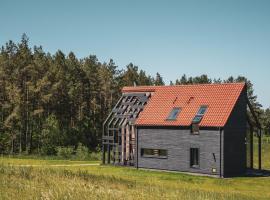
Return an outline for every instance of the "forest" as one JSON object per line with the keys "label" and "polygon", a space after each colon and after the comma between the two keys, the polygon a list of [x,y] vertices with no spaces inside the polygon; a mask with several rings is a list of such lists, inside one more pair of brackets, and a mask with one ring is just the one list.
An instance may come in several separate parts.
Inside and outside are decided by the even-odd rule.
{"label": "forest", "polygon": [[[81,145],[92,151],[99,151],[101,143],[102,129],[102,124],[108,114],[120,96],[122,86],[145,85],[165,85],[163,77],[157,72],[155,77],[148,74],[137,66],[131,63],[127,64],[125,68],[117,66],[111,58],[108,62],[100,62],[96,56],[92,55],[82,58],[77,58],[75,54],[71,52],[66,55],[59,49],[54,55],[44,51],[41,46],[29,47],[29,39],[24,33],[19,44],[9,41],[1,47],[0,56],[0,154],[31,154],[56,155],[58,147],[77,147]],[[263,127],[263,134],[269,134],[270,130],[270,108],[263,109],[254,93],[253,85],[248,79],[242,76],[234,77],[229,77],[225,80],[218,78],[211,79],[205,74],[194,77],[189,77],[184,74],[179,74],[179,79],[174,81],[170,81],[170,85],[207,83],[240,82],[246,82],[248,87],[248,97],[256,112]]]}

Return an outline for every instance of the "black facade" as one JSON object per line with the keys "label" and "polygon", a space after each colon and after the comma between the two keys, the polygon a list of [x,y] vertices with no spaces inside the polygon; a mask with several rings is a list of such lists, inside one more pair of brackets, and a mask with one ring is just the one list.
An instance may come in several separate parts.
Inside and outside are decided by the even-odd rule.
{"label": "black facade", "polygon": [[[191,134],[190,128],[181,129],[179,128],[154,127],[150,128],[144,127],[138,127],[137,132],[138,157],[136,165],[139,168],[147,168],[177,171],[191,172],[198,173],[218,175],[223,174],[220,169],[220,160],[222,159],[220,149],[220,129],[204,130],[200,130],[200,134]],[[154,149],[160,149],[167,150],[168,153],[166,158],[152,157],[144,157],[141,153],[141,149],[145,148]],[[190,148],[196,148],[199,152],[199,162],[198,166],[194,167],[190,166]]]}
{"label": "black facade", "polygon": [[[137,127],[137,149],[136,166],[139,168],[143,168],[167,170],[188,172],[215,175],[222,177],[236,176],[245,173],[246,167],[246,147],[245,140],[247,128],[247,119],[246,112],[247,108],[246,95],[246,90],[244,90],[238,99],[225,126],[218,128],[209,127],[207,128],[200,128],[199,134],[192,134],[191,127]],[[143,149],[162,150],[167,150],[167,156],[145,155],[141,154]],[[191,166],[191,149],[198,149],[199,155],[198,166]]]}

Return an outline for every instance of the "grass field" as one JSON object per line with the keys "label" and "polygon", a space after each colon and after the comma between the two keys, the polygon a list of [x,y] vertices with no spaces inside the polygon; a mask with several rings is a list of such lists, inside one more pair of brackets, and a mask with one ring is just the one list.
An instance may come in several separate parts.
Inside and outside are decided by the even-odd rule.
{"label": "grass field", "polygon": [[[100,166],[98,161],[82,161],[56,160],[56,158],[44,158],[32,156],[24,156],[22,157],[0,157],[0,200],[27,199],[42,199],[46,200],[55,199],[126,199],[163,199],[179,199],[183,200],[204,199],[210,200],[219,199],[237,200],[270,199],[270,177],[243,177],[224,179],[195,176],[172,172],[164,172],[141,170],[137,170],[133,168],[106,166]],[[270,169],[270,138],[264,137],[263,142],[262,157],[264,169]],[[255,139],[254,150],[254,166],[257,167],[257,142]]]}
{"label": "grass field", "polygon": [[[101,166],[79,166],[76,164],[98,164],[97,162],[75,161],[46,160],[8,158],[2,157],[0,160],[0,199],[92,199],[189,199],[232,199],[236,200],[247,199],[270,199],[270,177],[247,177],[227,179],[221,179],[205,177],[201,177],[176,173],[139,170],[123,167]],[[29,167],[19,165],[34,165],[34,167]],[[60,167],[54,165],[65,165]]]}

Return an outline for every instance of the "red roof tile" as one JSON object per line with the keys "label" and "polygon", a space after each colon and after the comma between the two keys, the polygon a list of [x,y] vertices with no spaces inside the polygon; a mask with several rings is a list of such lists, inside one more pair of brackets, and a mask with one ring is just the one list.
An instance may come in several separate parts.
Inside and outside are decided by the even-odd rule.
{"label": "red roof tile", "polygon": [[[136,125],[151,126],[189,126],[197,113],[201,105],[207,105],[208,107],[206,112],[200,123],[200,126],[205,127],[223,127],[226,123],[231,112],[245,85],[244,83],[228,83],[224,84],[208,84],[188,85],[166,86],[148,86],[126,87],[122,89],[122,93],[137,92],[150,92],[153,94],[144,109],[140,114],[136,121]],[[166,120],[169,114],[174,107],[180,107],[181,111],[175,120]]]}

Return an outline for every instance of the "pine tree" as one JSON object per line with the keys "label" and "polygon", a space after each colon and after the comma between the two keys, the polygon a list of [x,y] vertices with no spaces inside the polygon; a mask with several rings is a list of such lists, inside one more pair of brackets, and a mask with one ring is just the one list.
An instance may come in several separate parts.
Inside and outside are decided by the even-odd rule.
{"label": "pine tree", "polygon": [[165,85],[164,81],[163,80],[163,79],[159,73],[156,73],[156,77],[154,81],[154,85],[161,86],[161,85]]}

